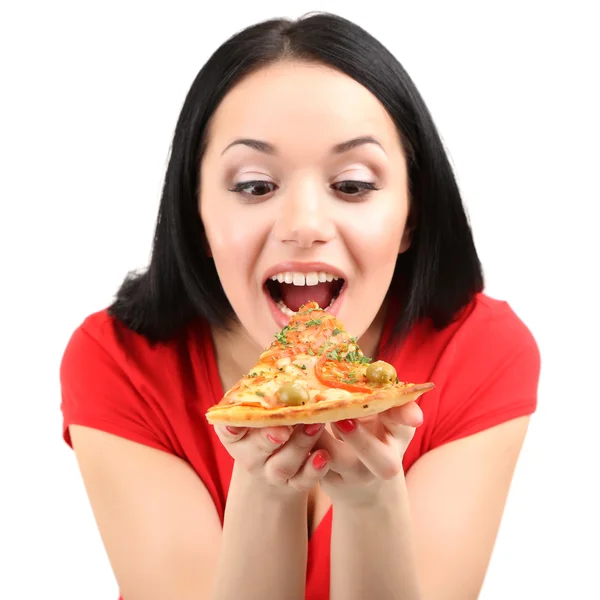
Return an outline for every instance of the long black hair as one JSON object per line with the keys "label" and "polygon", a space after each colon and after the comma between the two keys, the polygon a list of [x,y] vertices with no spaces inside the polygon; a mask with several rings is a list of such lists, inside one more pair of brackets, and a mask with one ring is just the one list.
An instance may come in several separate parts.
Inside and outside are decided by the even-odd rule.
{"label": "long black hair", "polygon": [[335,14],[315,13],[296,20],[274,19],[255,24],[236,34],[219,47],[199,72],[187,95],[176,126],[164,182],[149,267],[141,273],[128,273],[108,311],[133,330],[154,341],[167,339],[193,319],[200,317],[215,325],[227,326],[234,313],[222,287],[213,261],[206,252],[204,231],[198,209],[200,163],[206,146],[206,131],[209,120],[228,91],[244,77],[264,66],[287,59],[315,62],[337,69],[360,83],[379,99],[396,124],[407,160],[409,184],[415,228],[410,249],[399,256],[390,292],[401,297],[402,308],[396,331],[405,333],[420,319],[430,319],[436,328],[444,328],[483,288],[483,277],[471,231],[452,169],[433,120],[417,89],[403,67],[385,47],[361,27]]}

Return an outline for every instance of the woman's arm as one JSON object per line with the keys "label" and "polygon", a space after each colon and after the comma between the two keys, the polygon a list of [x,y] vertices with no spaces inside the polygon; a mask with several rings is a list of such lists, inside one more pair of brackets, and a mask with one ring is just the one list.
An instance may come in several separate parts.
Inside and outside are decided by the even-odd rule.
{"label": "woman's arm", "polygon": [[519,417],[475,434],[440,446],[421,457],[409,471],[406,478],[411,508],[418,570],[425,600],[476,600],[479,596],[497,536],[514,472],[529,424],[529,417]]}
{"label": "woman's arm", "polygon": [[264,484],[240,468],[234,468],[225,515],[219,564],[216,575],[211,600],[224,600],[244,598],[277,598],[295,600],[304,600],[305,594],[306,566],[308,537],[307,530],[307,494],[294,494],[284,498],[266,493]]}
{"label": "woman's arm", "polygon": [[497,534],[514,470],[524,439],[529,419],[522,417],[439,447],[417,461],[406,477],[401,474],[383,486],[378,500],[368,505],[358,506],[334,499],[331,555],[331,600],[349,600],[366,598],[414,600],[475,600],[479,595]]}
{"label": "woman's arm", "polygon": [[413,542],[411,519],[404,476],[400,475],[385,483],[376,501],[371,504],[360,504],[334,503],[331,545],[331,600],[361,600],[365,598],[413,600],[420,599]]}
{"label": "woman's arm", "polygon": [[218,515],[208,491],[191,467],[175,456],[91,428],[71,426],[72,441],[89,498],[113,570],[124,600],[225,600],[242,598],[304,598],[306,539],[306,516],[305,495],[299,493],[276,496],[263,484],[235,468],[232,479],[223,531]]}

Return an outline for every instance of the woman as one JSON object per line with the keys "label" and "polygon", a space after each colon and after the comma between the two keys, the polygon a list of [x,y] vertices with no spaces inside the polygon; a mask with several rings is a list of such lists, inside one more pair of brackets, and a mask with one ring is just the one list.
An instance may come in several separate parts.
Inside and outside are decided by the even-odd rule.
{"label": "woman", "polygon": [[[484,296],[480,265],[455,179],[433,121],[410,78],[388,51],[361,28],[339,17],[319,13],[297,21],[273,20],[246,29],[220,47],[199,73],[184,103],[174,136],[149,268],[126,279],[111,307],[89,316],[71,337],[61,367],[65,440],[74,448],[98,526],[124,599],[296,599],[476,598],[481,587],[528,422],[536,406],[539,358],[535,340],[507,304]],[[358,339],[365,354],[392,362],[402,380],[437,384],[421,400],[364,421],[346,421],[324,427],[245,429],[208,426],[204,414],[251,366],[296,309],[309,299],[329,308]],[[266,285],[278,273],[284,281]]]}

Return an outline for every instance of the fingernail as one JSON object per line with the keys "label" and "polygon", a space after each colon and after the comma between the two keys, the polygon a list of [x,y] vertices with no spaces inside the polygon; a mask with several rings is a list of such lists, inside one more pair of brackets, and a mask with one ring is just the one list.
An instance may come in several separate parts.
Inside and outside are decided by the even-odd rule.
{"label": "fingernail", "polygon": [[355,421],[351,419],[346,419],[348,420],[344,420],[336,422],[337,427],[343,432],[343,433],[348,434],[354,431],[356,427],[356,423]]}
{"label": "fingernail", "polygon": [[322,456],[321,454],[317,453],[316,455],[315,453],[313,460],[312,460],[314,468],[317,470],[320,470],[324,468],[327,463],[327,459]]}
{"label": "fingernail", "polygon": [[304,431],[306,435],[312,436],[314,435],[321,430],[323,424],[317,423],[314,424],[309,424],[304,426]]}
{"label": "fingernail", "polygon": [[240,433],[241,429],[236,427],[234,427],[226,426],[227,431],[231,434],[233,435],[237,435]]}
{"label": "fingernail", "polygon": [[267,434],[267,438],[273,443],[277,445],[279,445],[283,443],[283,441],[278,439],[277,439],[270,434]]}

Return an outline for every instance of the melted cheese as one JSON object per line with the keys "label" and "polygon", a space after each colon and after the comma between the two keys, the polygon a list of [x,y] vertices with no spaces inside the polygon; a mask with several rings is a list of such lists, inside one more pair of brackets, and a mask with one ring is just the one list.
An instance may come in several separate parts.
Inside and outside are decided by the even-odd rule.
{"label": "melted cheese", "polygon": [[342,325],[336,318],[322,310],[314,303],[308,303],[293,316],[288,326],[275,336],[276,340],[260,356],[258,364],[230,390],[225,395],[220,404],[246,404],[270,408],[281,406],[278,397],[278,391],[283,385],[290,384],[304,387],[308,392],[311,403],[327,400],[335,400],[353,397],[353,393],[345,389],[333,388],[322,384],[316,376],[315,367],[323,354],[327,354],[334,362],[338,359],[356,364],[352,365],[345,364],[339,368],[329,364],[327,377],[339,377],[344,384],[351,385],[358,381],[360,386],[369,386],[364,377],[366,366],[359,360],[362,355],[355,338],[351,338]]}
{"label": "melted cheese", "polygon": [[343,389],[333,388],[328,388],[321,391],[321,396],[325,398],[325,400],[338,400],[350,398],[352,397],[352,393],[348,391]]}
{"label": "melted cheese", "polygon": [[292,359],[286,356],[273,363],[259,363],[254,369],[226,394],[227,403],[237,403],[260,404],[266,408],[270,408],[279,404],[277,396],[277,392],[282,385],[293,383],[307,389],[312,403],[317,395],[322,392],[343,392],[348,395],[344,390],[331,390],[322,384],[315,375],[315,367],[320,357],[306,354],[299,354]]}

